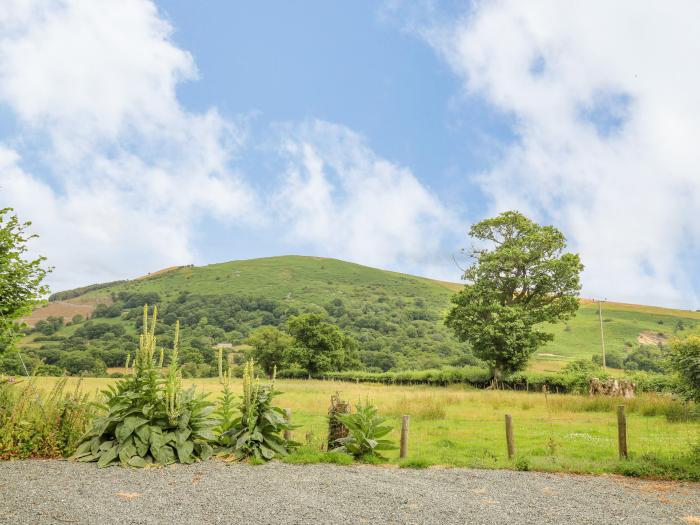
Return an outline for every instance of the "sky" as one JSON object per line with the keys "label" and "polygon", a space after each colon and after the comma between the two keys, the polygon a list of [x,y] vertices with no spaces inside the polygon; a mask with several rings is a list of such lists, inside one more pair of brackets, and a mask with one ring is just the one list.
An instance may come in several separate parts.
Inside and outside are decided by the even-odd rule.
{"label": "sky", "polygon": [[699,309],[700,173],[700,71],[696,66],[700,43],[693,25],[700,15],[698,2],[516,1],[439,2],[408,0],[205,2],[182,0],[3,0],[0,6],[0,207],[10,206],[40,237],[31,242],[31,253],[45,255],[54,269],[47,280],[53,290],[138,276],[169,266],[289,254],[326,256],[456,282],[462,273],[453,258],[471,245],[467,235],[470,224],[508,209],[517,209],[539,222],[559,227],[585,264],[582,294],[586,297]]}

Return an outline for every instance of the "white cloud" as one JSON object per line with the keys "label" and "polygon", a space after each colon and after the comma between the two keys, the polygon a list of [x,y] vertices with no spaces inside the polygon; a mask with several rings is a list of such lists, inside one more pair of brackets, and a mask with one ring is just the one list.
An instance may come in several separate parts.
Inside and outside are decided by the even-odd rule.
{"label": "white cloud", "polygon": [[693,307],[697,298],[683,259],[700,239],[700,222],[696,218],[700,203],[700,150],[695,143],[700,133],[700,72],[693,61],[700,53],[700,41],[692,22],[700,17],[700,4],[691,1],[670,3],[589,1],[576,3],[552,1],[526,2],[508,0],[477,3],[468,15],[456,21],[420,27],[419,31],[464,79],[468,92],[481,95],[496,109],[512,116],[518,141],[506,145],[502,159],[479,178],[484,189],[493,199],[494,209],[519,208],[562,226],[585,261],[584,292],[590,296]]}
{"label": "white cloud", "polygon": [[[170,41],[172,29],[148,0],[124,0],[107,4],[88,0],[17,1],[4,4],[0,14],[0,101],[13,110],[21,126],[19,136],[0,150],[0,203],[13,206],[23,218],[31,218],[40,236],[35,250],[47,256],[56,269],[52,282],[54,289],[144,273],[167,265],[189,263],[197,256],[190,247],[193,225],[201,216],[210,215],[222,220],[256,221],[255,195],[228,165],[244,139],[244,130],[212,109],[205,113],[190,113],[181,106],[176,96],[177,82],[197,76],[193,58]],[[43,160],[46,171],[41,178],[20,168],[23,158],[34,161]]]}
{"label": "white cloud", "polygon": [[454,222],[451,215],[434,195],[407,169],[379,157],[368,147],[360,136],[345,127],[321,121],[312,121],[297,126],[287,125],[281,130],[284,137],[283,154],[290,159],[282,187],[275,197],[277,210],[289,230],[290,238],[310,244],[319,252],[371,265],[420,269],[445,276],[445,263],[435,257],[442,249],[441,243],[446,235],[453,232]]}

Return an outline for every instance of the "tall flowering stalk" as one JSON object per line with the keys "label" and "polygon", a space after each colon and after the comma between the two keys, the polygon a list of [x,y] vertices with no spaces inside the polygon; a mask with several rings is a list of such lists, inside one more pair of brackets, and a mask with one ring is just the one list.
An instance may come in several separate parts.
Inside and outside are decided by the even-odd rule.
{"label": "tall flowering stalk", "polygon": [[281,408],[273,406],[272,401],[280,393],[274,390],[275,373],[273,373],[272,383],[268,385],[261,385],[260,380],[255,373],[255,361],[249,360],[244,367],[241,403],[238,408],[240,416],[234,420],[229,431],[224,433],[223,437],[230,443],[230,450],[237,458],[241,459],[252,456],[262,460],[269,460],[276,456],[285,456],[291,448],[298,445],[294,442],[285,440],[280,434],[284,431],[294,428],[287,420],[284,412]]}
{"label": "tall flowering stalk", "polygon": [[163,351],[157,352],[155,332],[158,309],[154,308],[150,321],[147,306],[144,306],[143,329],[133,361],[133,373],[105,391],[105,414],[94,421],[92,429],[82,437],[81,442],[74,455],[79,461],[97,461],[98,466],[106,466],[119,462],[123,465],[142,467],[152,463],[169,464],[174,462],[191,463],[199,459],[207,459],[214,452],[209,442],[214,442],[218,437],[212,428],[218,423],[210,416],[215,407],[202,396],[195,394],[194,387],[188,390],[182,390],[182,376],[179,364],[179,321],[176,325],[173,348],[170,357],[167,374],[163,373]]}

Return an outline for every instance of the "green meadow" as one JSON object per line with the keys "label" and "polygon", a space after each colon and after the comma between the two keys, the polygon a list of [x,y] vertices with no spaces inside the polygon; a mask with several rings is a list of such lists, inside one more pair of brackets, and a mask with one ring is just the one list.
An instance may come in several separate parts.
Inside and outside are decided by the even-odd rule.
{"label": "green meadow", "polygon": [[[397,450],[386,453],[386,463],[409,467],[421,467],[436,465],[487,468],[515,468],[548,471],[565,471],[587,473],[621,473],[665,478],[700,479],[700,466],[688,457],[698,444],[700,421],[691,417],[690,408],[668,397],[646,394],[630,400],[533,393],[475,390],[462,387],[391,386],[320,381],[282,380],[276,386],[284,394],[277,398],[279,406],[291,409],[293,422],[299,426],[292,437],[305,446],[286,460],[293,462],[323,461],[327,422],[326,416],[331,394],[340,391],[342,397],[352,403],[368,400],[374,403],[394,427],[390,436],[398,445],[401,415],[410,415],[409,455],[401,461]],[[630,459],[622,461],[618,458],[615,408],[619,402],[626,405]],[[513,416],[517,457],[511,460],[507,458],[504,422],[505,413]],[[222,387],[217,379],[199,379],[185,382],[209,393],[213,401]],[[81,388],[93,397],[115,379],[85,378]],[[48,390],[57,379],[37,378],[38,386]],[[233,382],[234,392],[240,388],[239,382]]]}

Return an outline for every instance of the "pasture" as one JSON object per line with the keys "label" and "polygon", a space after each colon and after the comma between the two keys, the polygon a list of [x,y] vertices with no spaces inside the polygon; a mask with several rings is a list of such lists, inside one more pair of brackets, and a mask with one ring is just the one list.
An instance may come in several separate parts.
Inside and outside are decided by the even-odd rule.
{"label": "pasture", "polygon": [[[301,426],[293,432],[293,439],[307,445],[289,461],[313,461],[313,450],[320,450],[324,443],[327,429],[326,415],[331,394],[340,391],[342,398],[353,403],[368,400],[377,405],[381,414],[387,416],[394,429],[389,438],[399,444],[401,415],[410,415],[408,459],[400,460],[398,450],[386,452],[387,463],[418,467],[436,465],[488,468],[512,468],[589,473],[620,472],[644,456],[671,461],[689,453],[698,442],[700,423],[692,418],[687,407],[667,397],[645,394],[631,400],[503,391],[472,390],[463,386],[440,387],[361,384],[327,381],[279,380],[276,388],[284,393],[277,400],[280,406],[291,409],[293,423]],[[618,460],[615,406],[622,402],[626,407],[630,462]],[[507,458],[504,425],[504,414],[513,416],[516,456],[512,461]],[[215,400],[222,388],[217,379],[185,380],[185,387],[194,384]],[[86,378],[83,382],[83,391],[95,394],[116,379]],[[48,390],[55,378],[37,378],[37,385]],[[240,382],[234,381],[232,386],[235,393],[239,392]]]}

